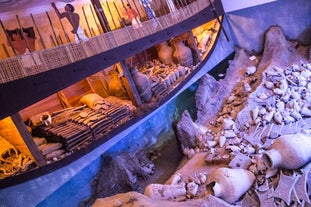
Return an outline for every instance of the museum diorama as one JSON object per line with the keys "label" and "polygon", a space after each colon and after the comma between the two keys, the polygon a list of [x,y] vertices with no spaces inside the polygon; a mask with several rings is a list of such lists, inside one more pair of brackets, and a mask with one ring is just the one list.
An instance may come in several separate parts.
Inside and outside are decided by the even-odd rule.
{"label": "museum diorama", "polygon": [[36,2],[23,2],[12,0],[2,2],[3,7],[0,11],[1,34],[0,79],[0,201],[6,206],[193,206],[310,206],[310,202],[311,120],[311,29],[311,4],[305,0],[294,2],[277,0],[242,2],[235,4],[226,0],[169,0],[153,1],[149,0],[115,1],[88,0]]}

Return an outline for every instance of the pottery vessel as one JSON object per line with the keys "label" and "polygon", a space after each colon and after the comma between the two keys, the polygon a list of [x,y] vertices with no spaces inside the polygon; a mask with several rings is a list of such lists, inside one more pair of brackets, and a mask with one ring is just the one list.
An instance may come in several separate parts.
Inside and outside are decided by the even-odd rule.
{"label": "pottery vessel", "polygon": [[52,121],[52,119],[50,115],[49,114],[45,114],[41,116],[40,121],[46,126],[47,126],[51,125]]}
{"label": "pottery vessel", "polygon": [[120,97],[122,99],[127,99],[128,97],[127,93],[120,78],[118,73],[113,71],[114,72],[109,73],[108,80],[108,85],[109,95],[116,96],[116,97]]}
{"label": "pottery vessel", "polygon": [[169,46],[167,42],[166,41],[161,43],[157,46],[157,50],[158,54],[157,52],[160,61],[165,64],[168,65],[174,64],[173,63],[173,49]]}
{"label": "pottery vessel", "polygon": [[149,79],[148,76],[142,73],[140,73],[136,67],[135,67],[131,69],[131,73],[132,77],[137,89],[140,96],[143,101],[148,102],[151,100],[152,96],[151,84]]}
{"label": "pottery vessel", "polygon": [[187,191],[184,185],[172,185],[154,184],[149,184],[146,188],[144,194],[145,195],[153,199],[166,200],[178,200],[178,198],[187,196],[186,195]]}
{"label": "pottery vessel", "polygon": [[240,197],[250,189],[253,184],[255,180],[255,175],[251,172],[247,170],[241,169],[234,169],[223,167],[222,167],[215,170],[208,176],[207,181],[207,185],[212,187],[212,189],[214,196],[221,198],[227,202],[229,203],[233,203],[237,201]]}
{"label": "pottery vessel", "polygon": [[181,65],[189,67],[193,65],[193,61],[192,52],[190,48],[185,45],[183,41],[174,41],[174,47],[175,49],[173,53],[173,57],[176,63],[180,64]]}
{"label": "pottery vessel", "polygon": [[301,167],[306,164],[311,160],[311,137],[306,134],[298,133],[300,134],[283,135],[276,140],[271,146],[271,149],[264,152],[263,157],[268,164],[270,168],[296,169]]}

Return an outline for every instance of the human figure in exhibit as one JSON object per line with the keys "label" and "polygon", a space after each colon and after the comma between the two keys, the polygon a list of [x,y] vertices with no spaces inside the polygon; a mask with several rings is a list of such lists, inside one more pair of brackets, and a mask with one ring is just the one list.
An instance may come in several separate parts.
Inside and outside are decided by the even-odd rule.
{"label": "human figure in exhibit", "polygon": [[131,21],[131,23],[134,27],[135,28],[142,27],[142,25],[137,12],[136,10],[132,8],[130,4],[127,4],[127,7],[126,12],[130,21]]}
{"label": "human figure in exhibit", "polygon": [[22,28],[24,29],[6,30],[8,31],[10,40],[8,40],[8,45],[13,47],[15,52],[16,52],[16,55],[21,55],[21,61],[24,67],[26,68],[30,68],[37,65],[41,65],[42,63],[37,53],[30,53],[36,50],[35,45],[35,35],[32,28]]}
{"label": "human figure in exhibit", "polygon": [[[12,31],[11,36],[11,42],[12,46],[18,55],[22,55],[28,52],[34,51],[35,49],[35,38],[32,38],[30,35],[29,31],[25,30],[21,31],[23,32],[23,35],[22,35],[20,30],[16,29],[17,30]],[[8,45],[11,46],[9,43],[8,41]]]}
{"label": "human figure in exhibit", "polygon": [[79,14],[74,12],[75,10],[74,6],[71,4],[66,4],[64,8],[65,10],[65,12],[60,13],[56,6],[57,5],[53,2],[52,1],[51,5],[54,9],[56,13],[59,18],[65,18],[68,20],[72,27],[71,33],[74,34],[75,38],[75,42],[83,41],[88,39],[79,24],[80,20],[80,18]]}

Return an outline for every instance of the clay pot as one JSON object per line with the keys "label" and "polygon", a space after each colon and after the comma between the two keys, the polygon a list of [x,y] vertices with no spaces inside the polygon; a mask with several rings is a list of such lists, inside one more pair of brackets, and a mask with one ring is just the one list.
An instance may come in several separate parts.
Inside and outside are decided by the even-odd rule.
{"label": "clay pot", "polygon": [[43,114],[40,118],[41,123],[45,125],[46,126],[47,126],[51,125],[52,121],[52,117],[48,114]]}
{"label": "clay pot", "polygon": [[134,82],[136,86],[138,92],[140,96],[143,101],[148,102],[151,100],[152,96],[151,84],[149,79],[148,76],[142,73],[140,73],[136,67],[135,67],[131,69],[131,74]]}
{"label": "clay pot", "polygon": [[185,186],[183,185],[171,185],[153,184],[149,184],[145,189],[144,195],[145,195],[153,199],[166,200],[177,200],[181,197],[185,197],[187,192]]}
{"label": "clay pot", "polygon": [[175,49],[173,53],[173,57],[176,63],[180,64],[181,65],[189,67],[193,65],[193,61],[192,52],[190,48],[185,45],[183,41],[179,40],[180,41],[174,41],[174,47]]}
{"label": "clay pot", "polygon": [[109,95],[118,97],[122,99],[128,99],[128,96],[126,91],[120,78],[118,73],[114,71],[111,71],[108,77],[108,85]]}
{"label": "clay pot", "polygon": [[276,140],[271,146],[271,149],[263,153],[263,159],[266,161],[270,168],[296,169],[301,167],[306,164],[311,160],[311,137],[305,134],[299,133],[300,134],[283,135]]}
{"label": "clay pot", "polygon": [[157,46],[157,48],[158,56],[160,61],[165,64],[168,65],[174,64],[173,63],[173,49],[169,46],[167,42],[166,41],[161,43]]}
{"label": "clay pot", "polygon": [[253,184],[254,180],[255,182],[255,177],[253,173],[247,170],[241,169],[234,169],[222,167],[217,169],[210,174],[207,179],[207,185],[212,187],[212,189],[214,196],[221,198],[227,202],[229,203],[233,203],[238,200],[241,196],[249,190]]}

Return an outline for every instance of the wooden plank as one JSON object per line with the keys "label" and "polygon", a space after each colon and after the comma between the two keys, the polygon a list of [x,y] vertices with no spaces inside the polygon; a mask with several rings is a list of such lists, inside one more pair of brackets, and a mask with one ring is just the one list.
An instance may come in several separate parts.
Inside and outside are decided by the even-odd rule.
{"label": "wooden plank", "polygon": [[13,114],[11,117],[16,127],[23,138],[28,148],[36,162],[39,167],[46,165],[45,159],[44,158],[42,154],[39,150],[31,135],[18,112],[17,114]]}
{"label": "wooden plank", "polygon": [[20,111],[19,113],[23,120],[25,120],[31,116],[44,112],[50,112],[57,111],[63,109],[62,104],[58,98],[57,94],[56,93],[44,99],[43,99],[36,103]]}
{"label": "wooden plank", "polygon": [[132,101],[135,106],[140,106],[142,103],[142,101],[138,92],[135,85],[134,80],[133,80],[128,68],[124,60],[119,63],[122,70],[123,75],[121,78],[124,83],[126,89]]}

